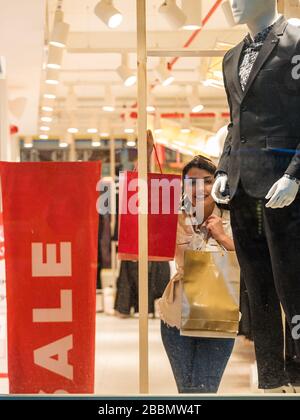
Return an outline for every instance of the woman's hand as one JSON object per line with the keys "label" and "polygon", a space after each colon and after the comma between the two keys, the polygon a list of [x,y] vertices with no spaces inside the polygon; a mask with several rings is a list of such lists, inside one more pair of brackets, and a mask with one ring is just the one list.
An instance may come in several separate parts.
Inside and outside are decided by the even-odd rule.
{"label": "woman's hand", "polygon": [[225,233],[223,225],[222,220],[221,218],[215,215],[211,215],[207,220],[205,224],[208,231],[210,235],[211,236],[221,245],[227,250],[230,251],[234,251],[235,249],[234,243],[232,239]]}
{"label": "woman's hand", "polygon": [[216,240],[219,242],[224,238],[225,234],[221,218],[215,215],[211,215],[207,220],[205,224],[206,227],[209,232],[210,236],[211,236]]}

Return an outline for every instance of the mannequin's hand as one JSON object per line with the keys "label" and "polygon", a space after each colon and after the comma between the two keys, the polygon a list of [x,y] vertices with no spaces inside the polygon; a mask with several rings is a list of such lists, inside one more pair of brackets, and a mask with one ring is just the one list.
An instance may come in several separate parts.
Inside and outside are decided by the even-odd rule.
{"label": "mannequin's hand", "polygon": [[222,174],[218,176],[217,177],[213,186],[211,194],[213,198],[216,203],[224,204],[228,204],[229,200],[230,202],[230,198],[231,197],[222,195],[225,191],[228,179],[228,177],[226,174]]}
{"label": "mannequin's hand", "polygon": [[278,180],[272,187],[269,191],[265,198],[270,200],[266,203],[266,207],[275,209],[278,208],[282,208],[290,205],[294,201],[299,189],[299,184],[295,181],[284,176]]}

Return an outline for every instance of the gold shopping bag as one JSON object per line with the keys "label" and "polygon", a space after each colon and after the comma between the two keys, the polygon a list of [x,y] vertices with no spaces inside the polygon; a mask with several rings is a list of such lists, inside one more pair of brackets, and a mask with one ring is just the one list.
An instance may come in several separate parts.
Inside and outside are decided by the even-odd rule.
{"label": "gold shopping bag", "polygon": [[207,252],[187,250],[184,256],[184,269],[182,303],[181,326],[181,335],[208,337],[236,338],[239,326],[239,305],[240,271],[235,252],[225,252],[221,251],[213,252]]}

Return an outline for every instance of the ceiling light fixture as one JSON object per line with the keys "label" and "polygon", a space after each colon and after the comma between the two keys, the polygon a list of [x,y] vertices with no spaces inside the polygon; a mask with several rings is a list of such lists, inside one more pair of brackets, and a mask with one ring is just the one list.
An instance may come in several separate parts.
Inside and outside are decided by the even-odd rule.
{"label": "ceiling light fixture", "polygon": [[70,25],[64,22],[64,17],[63,12],[61,9],[61,4],[56,11],[55,16],[53,29],[49,44],[55,47],[61,48],[65,48],[66,46],[70,28]]}
{"label": "ceiling light fixture", "polygon": [[91,147],[100,147],[101,146],[101,142],[99,141],[92,141],[91,145],[93,146]]}
{"label": "ceiling light fixture", "polygon": [[68,133],[73,134],[75,134],[79,132],[79,129],[78,129],[74,127],[71,127],[67,129]]}
{"label": "ceiling light fixture", "polygon": [[162,58],[161,59],[159,65],[155,68],[158,77],[163,86],[169,86],[175,79],[171,72],[167,67],[166,59]]}
{"label": "ceiling light fixture", "polygon": [[182,27],[182,29],[187,30],[197,30],[201,28],[202,24],[202,18],[201,1],[189,0],[182,0],[182,10],[186,17],[186,19]]}
{"label": "ceiling light fixture", "polygon": [[122,23],[123,17],[119,10],[118,10],[114,7],[113,2],[112,0],[101,0],[95,7],[94,12],[98,18],[104,22],[109,28],[113,29],[117,27]]}
{"label": "ceiling light fixture", "polygon": [[60,69],[61,67],[62,60],[63,54],[63,49],[58,47],[50,46],[49,49],[48,62],[46,67],[52,69]]}
{"label": "ceiling light fixture", "polygon": [[52,120],[52,117],[43,116],[42,118],[41,116],[41,121],[44,122],[48,123],[52,122],[53,118]]}
{"label": "ceiling light fixture", "polygon": [[193,113],[197,113],[201,112],[204,108],[204,106],[200,103],[199,96],[198,87],[195,85],[193,85],[192,90],[192,94],[190,95],[188,95],[188,100],[191,110]]}
{"label": "ceiling light fixture", "polygon": [[50,129],[50,127],[46,126],[41,126],[40,129],[42,131],[49,131]]}
{"label": "ceiling light fixture", "polygon": [[128,143],[126,143],[128,147],[135,147],[136,146],[136,142],[134,141],[130,141],[132,140],[128,141],[126,142]]}
{"label": "ceiling light fixture", "polygon": [[125,86],[129,87],[133,86],[136,82],[137,81],[137,77],[132,71],[129,67],[128,62],[128,54],[122,54],[122,60],[121,65],[117,68],[117,72],[119,76],[123,81]]}
{"label": "ceiling light fixture", "polygon": [[44,140],[48,140],[49,138],[50,137],[46,134],[41,134],[39,137],[39,139]]}
{"label": "ceiling light fixture", "polygon": [[87,133],[92,134],[97,134],[98,133],[98,129],[96,128],[88,128],[87,131]]}
{"label": "ceiling light fixture", "polygon": [[59,74],[57,69],[48,69],[46,73],[46,83],[50,85],[58,85],[59,83]]}
{"label": "ceiling light fixture", "polygon": [[114,112],[115,110],[115,103],[111,90],[109,86],[107,86],[105,87],[105,91],[104,104],[102,108],[104,112]]}
{"label": "ceiling light fixture", "polygon": [[159,13],[164,16],[164,17],[168,23],[173,29],[177,29],[181,28],[184,24],[186,20],[186,16],[179,6],[177,5],[176,0],[165,0],[161,5],[159,8]]}

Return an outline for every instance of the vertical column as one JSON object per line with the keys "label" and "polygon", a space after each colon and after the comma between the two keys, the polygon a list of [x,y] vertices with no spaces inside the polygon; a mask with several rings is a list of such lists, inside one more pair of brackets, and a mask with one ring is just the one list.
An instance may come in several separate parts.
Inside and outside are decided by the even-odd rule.
{"label": "vertical column", "polygon": [[11,150],[8,114],[8,100],[7,85],[6,76],[5,61],[4,57],[0,57],[0,160],[5,161],[11,161]]}
{"label": "vertical column", "polygon": [[[138,199],[140,204],[139,221],[139,323],[139,389],[140,393],[145,394],[149,392],[148,368],[148,219],[147,214],[148,192],[147,188],[140,187]],[[138,81],[138,165],[139,185],[144,184],[147,180],[147,143],[146,139],[147,121],[146,107],[147,103],[147,62],[146,39],[146,0],[136,0],[137,10],[137,59]],[[145,209],[141,208],[143,202]]]}

